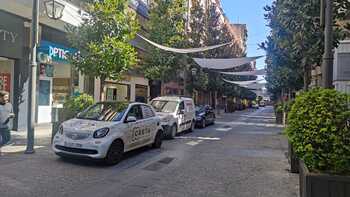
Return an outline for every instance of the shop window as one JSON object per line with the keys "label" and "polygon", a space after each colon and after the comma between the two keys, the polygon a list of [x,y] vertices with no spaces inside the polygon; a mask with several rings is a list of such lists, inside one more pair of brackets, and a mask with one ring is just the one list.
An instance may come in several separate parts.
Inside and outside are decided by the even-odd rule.
{"label": "shop window", "polygon": [[50,92],[51,82],[48,80],[40,80],[39,83],[39,98],[38,105],[43,106],[50,106]]}
{"label": "shop window", "polygon": [[107,88],[106,96],[106,100],[109,101],[117,101],[117,89],[115,88]]}
{"label": "shop window", "polygon": [[148,86],[140,85],[136,84],[135,89],[135,101],[138,102],[147,103],[148,91]]}

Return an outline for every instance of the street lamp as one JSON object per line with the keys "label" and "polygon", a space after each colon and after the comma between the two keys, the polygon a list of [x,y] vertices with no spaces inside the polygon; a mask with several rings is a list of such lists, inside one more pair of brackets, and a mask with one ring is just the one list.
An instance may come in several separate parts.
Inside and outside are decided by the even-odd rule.
{"label": "street lamp", "polygon": [[[31,69],[31,74],[29,80],[29,91],[28,95],[29,101],[27,113],[28,113],[27,140],[27,145],[25,153],[30,154],[34,153],[34,130],[36,110],[36,97],[37,75],[37,47],[38,43],[39,15],[39,6],[40,0],[33,0],[32,15],[32,26],[31,61],[30,65]],[[62,17],[63,13],[64,5],[54,1],[56,0],[52,0],[44,3],[48,17],[56,20]]]}
{"label": "street lamp", "polygon": [[46,13],[49,18],[52,19],[56,20],[62,18],[63,14],[63,11],[65,7],[65,5],[54,0],[51,0],[44,2]]}

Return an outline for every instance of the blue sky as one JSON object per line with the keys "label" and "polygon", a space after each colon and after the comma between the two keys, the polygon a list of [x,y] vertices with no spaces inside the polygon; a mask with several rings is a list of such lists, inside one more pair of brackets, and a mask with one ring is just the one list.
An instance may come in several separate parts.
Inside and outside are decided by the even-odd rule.
{"label": "blue sky", "polygon": [[[229,19],[231,23],[236,23],[247,24],[248,30],[248,38],[247,45],[248,49],[247,51],[249,56],[265,55],[265,52],[263,50],[259,49],[257,44],[259,44],[265,40],[267,35],[269,31],[269,27],[266,27],[266,22],[264,18],[264,6],[271,5],[273,0],[221,0],[224,11],[226,15]],[[264,68],[265,64],[264,62],[264,58],[257,61],[257,68]]]}

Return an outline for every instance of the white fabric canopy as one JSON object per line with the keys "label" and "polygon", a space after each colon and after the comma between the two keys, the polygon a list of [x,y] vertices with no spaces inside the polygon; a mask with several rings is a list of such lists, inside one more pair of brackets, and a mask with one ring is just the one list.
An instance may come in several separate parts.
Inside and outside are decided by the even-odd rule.
{"label": "white fabric canopy", "polygon": [[205,58],[193,58],[196,63],[203,68],[214,69],[222,70],[225,69],[230,69],[232,68],[241,66],[252,62],[264,56],[258,56],[256,57],[244,57],[240,58],[222,59],[217,59],[213,58],[209,59]]}
{"label": "white fabric canopy", "polygon": [[246,86],[254,84],[258,84],[259,81],[263,81],[264,79],[257,80],[245,81],[233,81],[227,80],[223,78],[222,79],[222,80],[228,83],[242,86]]}
{"label": "white fabric canopy", "polygon": [[196,48],[180,49],[163,46],[152,41],[138,34],[136,35],[138,36],[150,44],[154,46],[163,50],[172,52],[185,54],[192,53],[202,52],[213,49],[221,47],[227,45],[231,44],[233,42],[211,46],[206,47]]}
{"label": "white fabric canopy", "polygon": [[254,75],[252,76],[262,75],[266,75],[266,71],[265,69],[261,69],[259,70],[250,71],[234,72],[220,72],[221,74],[230,75],[248,76]]}

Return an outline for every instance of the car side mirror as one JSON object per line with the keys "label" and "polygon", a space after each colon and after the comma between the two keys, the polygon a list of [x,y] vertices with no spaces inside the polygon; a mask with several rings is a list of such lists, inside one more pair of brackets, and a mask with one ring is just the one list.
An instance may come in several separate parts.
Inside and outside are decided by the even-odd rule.
{"label": "car side mirror", "polygon": [[127,117],[127,118],[125,122],[126,123],[136,122],[137,121],[136,117],[132,116],[131,116]]}
{"label": "car side mirror", "polygon": [[182,108],[179,112],[179,114],[185,114],[185,110],[183,109]]}

